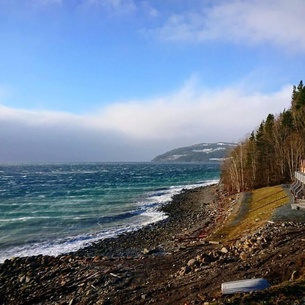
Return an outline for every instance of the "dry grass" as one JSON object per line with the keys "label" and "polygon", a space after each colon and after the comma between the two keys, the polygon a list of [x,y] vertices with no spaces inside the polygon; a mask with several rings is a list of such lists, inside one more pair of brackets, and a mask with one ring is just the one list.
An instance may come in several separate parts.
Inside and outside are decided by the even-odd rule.
{"label": "dry grass", "polygon": [[215,233],[214,238],[223,241],[223,242],[240,238],[244,234],[254,231],[270,220],[274,210],[279,207],[287,203],[290,200],[281,186],[275,186],[273,187],[267,187],[255,190],[249,194],[245,198],[240,204],[239,209],[231,214],[229,218],[223,227]]}

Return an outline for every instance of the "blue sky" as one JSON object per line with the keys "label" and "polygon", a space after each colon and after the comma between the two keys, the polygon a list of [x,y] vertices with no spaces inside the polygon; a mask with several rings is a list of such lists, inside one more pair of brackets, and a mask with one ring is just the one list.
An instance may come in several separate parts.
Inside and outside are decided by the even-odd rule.
{"label": "blue sky", "polygon": [[229,141],[239,141],[255,128],[270,113],[277,114],[290,106],[292,86],[303,79],[305,62],[305,2],[301,0],[150,0],[0,0],[0,162],[125,161],[149,161],[155,156],[173,148],[204,142]]}

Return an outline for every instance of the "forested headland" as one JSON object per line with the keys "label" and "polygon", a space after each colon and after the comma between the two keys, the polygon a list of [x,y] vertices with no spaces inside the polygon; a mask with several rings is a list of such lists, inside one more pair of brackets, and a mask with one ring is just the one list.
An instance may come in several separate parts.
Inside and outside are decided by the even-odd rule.
{"label": "forested headland", "polygon": [[298,86],[293,86],[293,88],[290,108],[277,115],[269,114],[260,124],[256,131],[252,131],[250,136],[238,144],[229,154],[224,163],[223,161],[221,178],[225,189],[230,193],[246,191],[261,187],[291,182],[294,176],[294,172],[299,168],[300,161],[305,158],[305,87],[301,80]]}

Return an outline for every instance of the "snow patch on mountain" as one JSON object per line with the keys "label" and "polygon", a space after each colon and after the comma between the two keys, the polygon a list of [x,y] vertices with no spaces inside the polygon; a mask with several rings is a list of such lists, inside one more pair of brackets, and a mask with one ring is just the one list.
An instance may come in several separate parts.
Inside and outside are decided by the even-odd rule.
{"label": "snow patch on mountain", "polygon": [[174,149],[156,157],[151,161],[155,162],[219,162],[223,161],[231,150],[236,147],[237,144],[233,143],[221,142],[215,143],[204,143],[196,144],[191,146],[178,148]]}

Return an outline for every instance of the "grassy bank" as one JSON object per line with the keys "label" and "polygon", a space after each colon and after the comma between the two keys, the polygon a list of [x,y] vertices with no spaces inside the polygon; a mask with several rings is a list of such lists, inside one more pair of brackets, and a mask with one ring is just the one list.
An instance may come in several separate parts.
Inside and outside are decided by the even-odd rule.
{"label": "grassy bank", "polygon": [[270,221],[272,215],[277,208],[289,202],[289,198],[282,186],[275,186],[271,187],[267,187],[259,189],[243,194],[238,197],[237,202],[229,217],[225,223],[224,226],[217,230],[213,237],[218,240],[225,242],[239,238],[244,234],[250,233],[256,230],[268,221]]}

